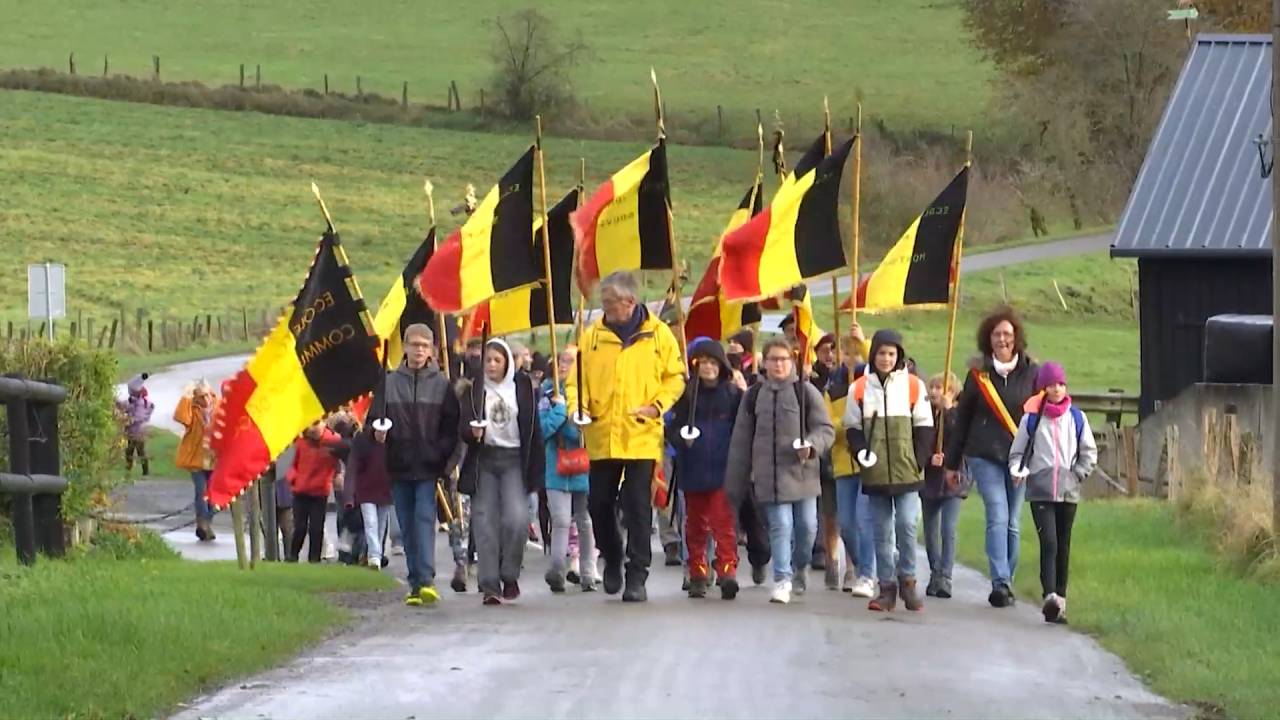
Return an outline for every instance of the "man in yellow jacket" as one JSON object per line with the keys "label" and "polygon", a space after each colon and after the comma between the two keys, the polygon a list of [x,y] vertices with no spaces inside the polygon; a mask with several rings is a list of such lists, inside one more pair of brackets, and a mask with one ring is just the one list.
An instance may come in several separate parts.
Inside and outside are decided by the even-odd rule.
{"label": "man in yellow jacket", "polygon": [[576,373],[570,375],[566,384],[566,399],[571,412],[576,414],[581,392],[582,406],[591,423],[583,427],[590,463],[590,489],[588,503],[597,545],[605,558],[604,589],[610,595],[623,589],[623,544],[616,519],[617,507],[620,503],[627,532],[625,590],[623,600],[630,603],[647,600],[645,584],[651,559],[650,535],[652,526],[651,483],[656,463],[661,461],[664,448],[663,417],[684,391],[685,375],[679,346],[673,332],[638,302],[637,284],[631,273],[619,272],[602,279],[600,293],[604,316],[583,331],[580,346],[582,357],[581,388]]}

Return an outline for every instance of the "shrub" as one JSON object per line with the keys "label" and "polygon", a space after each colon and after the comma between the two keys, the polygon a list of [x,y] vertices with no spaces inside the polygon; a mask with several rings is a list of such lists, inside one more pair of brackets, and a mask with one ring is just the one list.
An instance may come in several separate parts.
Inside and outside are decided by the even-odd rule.
{"label": "shrub", "polygon": [[156,533],[147,529],[129,525],[105,524],[93,535],[86,557],[94,559],[129,560],[164,560],[179,559],[180,555],[166,544],[164,540]]}
{"label": "shrub", "polygon": [[[92,349],[83,344],[66,341],[53,343],[39,339],[28,342],[0,344],[0,373],[17,373],[33,379],[54,381],[68,388],[68,399],[59,407],[59,437],[61,472],[69,481],[69,487],[63,495],[63,516],[69,520],[87,515],[91,509],[102,506],[118,480],[111,479],[110,466],[119,460],[123,445],[121,429],[114,415],[114,378],[116,374],[116,359],[111,353]],[[7,443],[0,446],[0,467],[8,467]],[[8,431],[4,419],[0,415],[0,435]]]}

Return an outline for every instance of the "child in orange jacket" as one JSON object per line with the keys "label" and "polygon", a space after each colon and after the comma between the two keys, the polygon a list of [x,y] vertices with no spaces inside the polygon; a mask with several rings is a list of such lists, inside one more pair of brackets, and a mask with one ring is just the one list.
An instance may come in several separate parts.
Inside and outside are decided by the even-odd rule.
{"label": "child in orange jacket", "polygon": [[326,511],[329,497],[332,492],[335,478],[341,473],[341,464],[330,449],[341,442],[339,435],[325,426],[323,420],[318,420],[305,430],[295,442],[295,458],[287,476],[294,498],[293,511],[294,531],[287,561],[297,562],[305,539],[308,543],[308,561],[315,564],[321,562]]}

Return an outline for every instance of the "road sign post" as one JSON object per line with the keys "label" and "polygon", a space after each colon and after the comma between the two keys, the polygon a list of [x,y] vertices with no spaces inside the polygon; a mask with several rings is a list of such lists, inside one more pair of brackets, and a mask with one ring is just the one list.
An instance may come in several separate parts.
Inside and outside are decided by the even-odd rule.
{"label": "road sign post", "polygon": [[66,272],[64,264],[47,262],[28,265],[28,318],[44,319],[49,339],[54,340],[54,318],[65,318],[66,310],[65,276]]}

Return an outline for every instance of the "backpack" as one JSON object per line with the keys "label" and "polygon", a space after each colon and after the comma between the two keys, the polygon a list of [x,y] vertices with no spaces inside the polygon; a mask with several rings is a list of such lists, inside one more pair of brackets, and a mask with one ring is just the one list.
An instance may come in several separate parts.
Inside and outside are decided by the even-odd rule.
{"label": "backpack", "polygon": [[[759,382],[748,389],[744,397],[744,401],[747,405],[747,409],[753,422],[755,418],[755,409],[760,391],[764,384],[763,382]],[[805,403],[803,396],[804,391],[800,379],[792,384],[799,406],[804,407]]]}
{"label": "backpack", "polygon": [[[1024,471],[1034,451],[1040,417],[1040,413],[1025,412],[1027,418],[1028,446],[1024,452],[1020,466]],[[1069,408],[1075,427],[1077,446],[1076,452],[1078,457],[1080,444],[1083,435],[1084,425],[1084,413],[1073,403]],[[1073,458],[1071,464],[1074,465],[1076,458]]]}

